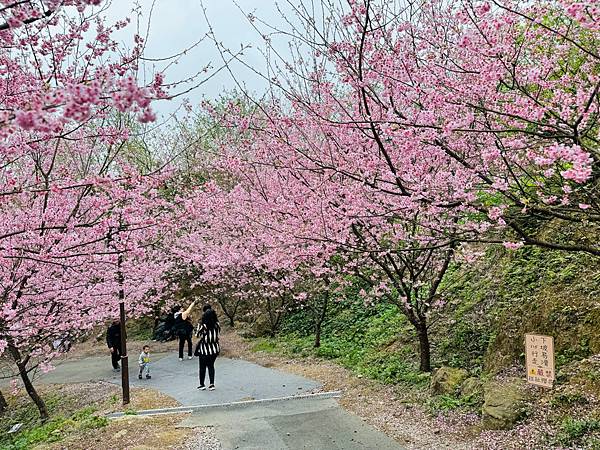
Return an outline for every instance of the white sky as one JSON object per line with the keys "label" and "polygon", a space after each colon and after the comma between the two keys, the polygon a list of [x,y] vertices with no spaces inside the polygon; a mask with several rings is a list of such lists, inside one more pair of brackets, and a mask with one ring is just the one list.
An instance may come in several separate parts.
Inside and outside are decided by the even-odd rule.
{"label": "white sky", "polygon": [[[202,9],[204,4],[207,15],[217,39],[230,49],[239,49],[241,45],[251,44],[253,48],[244,53],[244,60],[253,67],[264,73],[265,61],[257,49],[264,48],[264,42],[259,33],[254,30],[241,9],[246,13],[252,13],[274,27],[288,28],[277,9],[277,2],[269,0],[156,0],[155,6],[150,22],[150,32],[145,55],[149,58],[164,58],[175,54],[192,45],[208,32],[209,28]],[[222,59],[213,42],[208,40],[182,57],[178,64],[169,68],[166,74],[168,82],[183,80],[193,75],[210,63],[216,68],[222,66]],[[204,98],[217,98],[220,93],[235,88],[235,82],[227,71],[222,71],[208,82],[186,95],[193,104],[197,104]],[[257,92],[264,91],[266,84],[261,78],[237,63],[233,68],[236,78],[244,83],[249,90]],[[131,16],[134,0],[114,0],[108,13],[109,21]],[[153,0],[137,0],[142,8],[141,22],[144,34]],[[181,103],[182,97],[171,102],[159,104],[155,106],[159,113],[165,114],[174,111]],[[286,12],[286,18],[294,21],[294,16],[286,0],[282,0],[279,7]],[[132,25],[126,29],[123,39],[130,43],[130,35],[136,28]],[[287,47],[283,38],[276,46],[285,52]],[[157,68],[162,68],[165,63],[156,63]],[[185,87],[180,87],[170,92],[182,91]]]}

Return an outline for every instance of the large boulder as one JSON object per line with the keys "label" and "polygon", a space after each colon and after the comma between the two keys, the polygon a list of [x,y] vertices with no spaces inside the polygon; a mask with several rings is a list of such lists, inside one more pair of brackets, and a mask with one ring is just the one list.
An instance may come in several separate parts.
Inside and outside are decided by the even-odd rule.
{"label": "large boulder", "polygon": [[483,393],[483,382],[479,378],[475,377],[470,377],[465,380],[460,387],[460,392],[461,396],[466,397],[472,397],[476,396],[480,397]]}
{"label": "large boulder", "polygon": [[484,387],[484,404],[482,408],[483,426],[488,429],[509,429],[521,419],[523,418],[525,411],[525,399],[526,399],[523,380],[514,378],[502,381],[494,381],[487,383]]}
{"label": "large boulder", "polygon": [[458,389],[463,381],[467,378],[468,374],[467,370],[443,366],[435,371],[432,375],[430,386],[431,393],[435,395],[442,394],[454,394]]}

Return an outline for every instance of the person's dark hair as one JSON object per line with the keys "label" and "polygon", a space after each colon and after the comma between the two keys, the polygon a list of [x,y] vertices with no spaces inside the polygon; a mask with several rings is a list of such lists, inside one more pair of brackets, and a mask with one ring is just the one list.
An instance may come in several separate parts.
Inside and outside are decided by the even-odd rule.
{"label": "person's dark hair", "polygon": [[202,317],[202,324],[206,326],[208,328],[207,329],[211,330],[215,328],[218,321],[218,318],[216,312],[211,308],[210,308],[206,310],[205,311]]}
{"label": "person's dark hair", "polygon": [[174,314],[182,309],[181,305],[175,305],[172,309],[172,313]]}
{"label": "person's dark hair", "polygon": [[144,345],[142,349],[143,350],[149,349],[149,345]]}
{"label": "person's dark hair", "polygon": [[203,312],[205,312],[213,308],[212,307],[210,304],[205,304],[203,307]]}

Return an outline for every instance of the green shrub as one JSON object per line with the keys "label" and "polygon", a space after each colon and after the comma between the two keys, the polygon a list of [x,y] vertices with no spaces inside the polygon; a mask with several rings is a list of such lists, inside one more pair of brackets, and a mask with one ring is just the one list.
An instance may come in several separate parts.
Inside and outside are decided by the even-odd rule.
{"label": "green shrub", "polygon": [[23,430],[11,435],[4,432],[0,438],[0,447],[4,450],[22,450],[29,449],[38,444],[58,442],[75,431],[101,428],[109,424],[107,418],[94,415],[96,410],[92,407],[88,407],[78,411],[67,417],[61,416],[52,418],[47,422],[43,424],[39,424],[35,423],[26,425]]}
{"label": "green shrub", "polygon": [[258,352],[260,351],[269,353],[275,351],[276,347],[276,343],[272,340],[267,338],[259,338],[254,344],[252,348],[253,351]]}
{"label": "green shrub", "polygon": [[454,410],[462,410],[468,412],[479,412],[480,408],[483,403],[483,399],[481,395],[460,396],[448,394],[447,394],[430,397],[427,402],[427,407],[430,413],[435,414],[442,412],[446,412]]}
{"label": "green shrub", "polygon": [[129,340],[133,340],[142,341],[151,340],[153,335],[154,325],[154,318],[149,316],[136,319],[131,319],[127,321],[127,336]]}
{"label": "green shrub", "polygon": [[467,318],[460,318],[449,331],[448,336],[440,339],[437,351],[440,362],[446,365],[468,369],[475,374],[479,372],[483,363],[483,359],[491,338],[491,327],[486,323],[482,322],[472,321]]}
{"label": "green shrub", "polygon": [[[400,312],[397,306],[383,303],[372,307],[365,307],[361,299],[357,299],[333,303],[329,316],[322,326],[321,346],[314,349],[314,337],[311,324],[307,317],[307,312],[299,309],[286,319],[281,333],[275,338],[261,338],[254,341],[253,351],[277,352],[293,356],[315,356],[332,360],[355,372],[386,383],[403,383],[424,387],[429,381],[429,374],[420,373],[415,362],[415,350],[411,342],[414,337],[411,326]],[[409,343],[402,342],[398,337],[404,337]]]}
{"label": "green shrub", "polygon": [[557,444],[568,446],[581,443],[584,437],[590,433],[597,431],[600,431],[600,421],[593,419],[585,418],[587,419],[575,419],[571,417],[567,417],[562,422],[555,440]]}
{"label": "green shrub", "polygon": [[590,347],[590,337],[584,337],[576,344],[571,347],[563,349],[556,354],[555,358],[557,367],[560,367],[567,364],[571,362],[580,360],[590,356],[592,353]]}
{"label": "green shrub", "polygon": [[581,393],[560,393],[556,395],[552,398],[550,402],[551,406],[556,407],[567,407],[579,405],[584,405],[589,403],[587,398]]}

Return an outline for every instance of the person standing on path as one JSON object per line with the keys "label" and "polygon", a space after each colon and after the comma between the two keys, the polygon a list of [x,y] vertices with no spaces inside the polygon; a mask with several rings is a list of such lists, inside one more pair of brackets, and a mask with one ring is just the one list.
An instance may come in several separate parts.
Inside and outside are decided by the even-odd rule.
{"label": "person standing on path", "polygon": [[194,328],[189,318],[189,316],[195,304],[194,300],[184,312],[183,307],[179,307],[174,316],[174,329],[176,334],[179,338],[179,360],[183,362],[183,352],[186,341],[188,345],[188,359],[192,360],[192,335]]}
{"label": "person standing on path", "polygon": [[146,379],[151,379],[150,370],[150,349],[148,345],[144,345],[142,351],[139,356],[138,361],[139,367],[139,371],[138,378],[142,380],[143,373],[145,369],[146,372]]}
{"label": "person standing on path", "polygon": [[215,390],[215,371],[214,364],[220,352],[219,339],[220,327],[216,313],[208,303],[203,308],[204,312],[201,321],[198,325],[195,336],[200,338],[196,346],[195,355],[199,357],[199,379],[200,383],[197,389],[206,390],[205,382],[206,372],[208,368],[210,384],[208,390]]}
{"label": "person standing on path", "polygon": [[113,369],[116,373],[120,368],[119,363],[121,356],[121,339],[120,320],[115,318],[112,323],[107,330],[106,339],[108,347],[111,353],[111,360]]}

